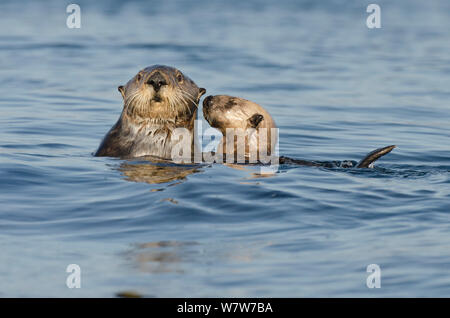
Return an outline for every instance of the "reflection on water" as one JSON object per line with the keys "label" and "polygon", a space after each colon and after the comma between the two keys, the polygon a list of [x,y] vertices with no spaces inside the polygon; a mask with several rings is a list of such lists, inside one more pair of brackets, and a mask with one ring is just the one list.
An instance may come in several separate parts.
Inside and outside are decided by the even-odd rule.
{"label": "reflection on water", "polygon": [[202,170],[198,166],[175,164],[169,161],[155,158],[153,157],[141,157],[138,162],[126,161],[120,164],[118,170],[125,176],[125,180],[136,182],[143,182],[151,184],[167,183],[178,180],[186,180],[187,176],[192,174],[201,172]]}
{"label": "reflection on water", "polygon": [[260,258],[263,249],[271,246],[272,242],[267,242],[255,244],[243,242],[234,242],[231,240],[222,246],[207,246],[195,241],[164,241],[150,242],[135,244],[123,254],[129,265],[140,272],[150,274],[176,273],[179,274],[191,274],[196,271],[193,267],[208,264],[212,266],[217,263],[233,266],[232,273],[244,273],[249,268],[240,268],[239,264],[246,264],[246,267]]}
{"label": "reflection on water", "polygon": [[255,164],[241,164],[225,163],[224,165],[229,168],[235,169],[240,171],[247,172],[247,176],[243,179],[250,179],[269,178],[277,175],[278,170],[278,166],[274,166],[271,168],[267,168],[270,166]]}
{"label": "reflection on water", "polygon": [[[138,162],[134,161],[123,161],[117,169],[120,171],[127,181],[140,182],[144,182],[150,184],[168,183],[174,181],[185,181],[188,175],[203,172],[202,165],[196,165],[176,164],[167,160],[160,159],[152,157],[140,157]],[[241,164],[223,163],[224,166],[237,170],[249,172],[251,174],[245,179],[262,178],[266,178],[275,176],[277,172],[274,167],[273,172],[266,169],[261,174],[262,165],[254,164]],[[162,189],[152,189],[153,192]]]}
{"label": "reflection on water", "polygon": [[195,257],[202,257],[191,247],[198,244],[197,242],[160,241],[162,242],[152,242],[137,244],[129,251],[125,253],[126,258],[131,262],[131,266],[137,268],[140,272],[157,274],[162,273],[174,272],[177,273],[184,273],[184,263],[195,262]]}
{"label": "reflection on water", "polygon": [[140,294],[141,293],[131,290],[127,290],[125,291],[117,292],[116,295],[116,297],[123,298],[140,298],[144,296]]}

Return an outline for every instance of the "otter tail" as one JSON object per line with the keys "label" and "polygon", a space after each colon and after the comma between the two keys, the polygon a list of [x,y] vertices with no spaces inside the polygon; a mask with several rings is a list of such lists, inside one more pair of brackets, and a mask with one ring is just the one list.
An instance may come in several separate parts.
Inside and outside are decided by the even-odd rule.
{"label": "otter tail", "polygon": [[370,168],[373,163],[374,162],[381,157],[387,154],[393,150],[397,146],[395,145],[391,145],[389,146],[377,149],[369,153],[360,161],[356,167],[359,168]]}

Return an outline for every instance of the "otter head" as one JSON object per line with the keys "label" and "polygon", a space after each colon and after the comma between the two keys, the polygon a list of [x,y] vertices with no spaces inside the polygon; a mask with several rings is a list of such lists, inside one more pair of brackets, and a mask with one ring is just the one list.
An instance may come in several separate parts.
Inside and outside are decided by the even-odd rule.
{"label": "otter head", "polygon": [[138,72],[126,85],[117,87],[124,100],[124,110],[128,116],[146,119],[150,119],[173,120],[178,118],[190,119],[195,114],[200,98],[206,91],[204,88],[200,88],[188,77],[178,70],[169,66],[159,65],[153,65]]}
{"label": "otter head", "polygon": [[[266,148],[269,155],[276,150],[271,148],[277,144],[277,134],[272,134],[272,128],[276,128],[275,122],[268,112],[261,106],[251,101],[236,97],[224,95],[217,95],[215,96],[209,96],[204,99],[203,106],[203,113],[205,118],[212,127],[220,130],[223,136],[218,148],[228,155],[230,151],[236,154],[241,150],[246,158],[255,158],[260,155],[253,152],[257,149],[262,149]],[[239,143],[239,138],[233,139],[240,133],[245,132],[245,138],[243,143]],[[234,129],[236,134],[228,135],[230,129]],[[234,146],[229,150],[231,140],[233,140]],[[264,134],[266,138],[261,138]]]}
{"label": "otter head", "polygon": [[264,118],[265,118],[261,111],[262,107],[255,103],[241,98],[224,95],[217,95],[215,96],[209,96],[204,99],[203,104],[203,113],[205,118],[211,126],[218,129],[225,135],[227,128],[241,129],[254,128],[260,128],[263,124]]}

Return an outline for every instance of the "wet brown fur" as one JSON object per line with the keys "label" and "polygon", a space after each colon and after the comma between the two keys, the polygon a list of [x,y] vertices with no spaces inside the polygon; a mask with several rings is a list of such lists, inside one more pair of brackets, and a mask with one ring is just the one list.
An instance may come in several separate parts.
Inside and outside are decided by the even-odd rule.
{"label": "wet brown fur", "polygon": [[[176,69],[168,66],[154,65],[140,71],[124,86],[118,87],[124,101],[124,106],[120,118],[105,136],[94,156],[105,156],[125,158],[129,157],[152,156],[171,159],[171,151],[173,146],[177,141],[172,139],[173,130],[177,128],[188,128],[193,141],[194,122],[196,118],[198,103],[202,95],[206,92],[205,88],[200,88],[189,78]],[[158,71],[167,84],[157,90],[147,81]]]}

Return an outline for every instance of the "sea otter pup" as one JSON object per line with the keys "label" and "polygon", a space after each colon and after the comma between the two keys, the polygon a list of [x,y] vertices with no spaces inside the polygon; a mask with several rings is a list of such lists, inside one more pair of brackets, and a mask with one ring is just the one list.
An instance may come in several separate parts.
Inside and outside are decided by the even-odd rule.
{"label": "sea otter pup", "polygon": [[[218,148],[224,154],[232,155],[237,155],[240,150],[246,163],[253,158],[255,161],[263,155],[269,156],[274,154],[277,141],[277,129],[275,122],[268,112],[261,106],[251,101],[241,98],[224,95],[207,96],[203,103],[203,113],[205,118],[211,126],[220,130],[223,136]],[[234,138],[233,134],[242,136],[241,144],[239,138]]]}
{"label": "sea otter pup", "polygon": [[118,89],[122,95],[124,102],[123,110],[118,121],[106,135],[94,156],[105,156],[127,158],[145,156],[154,156],[166,159],[171,159],[172,148],[179,141],[172,137],[172,132],[177,128],[186,128],[189,132],[193,144],[194,121],[196,117],[198,103],[202,95],[207,91],[203,88],[199,88],[191,79],[175,68],[162,65],[153,65],[140,71],[124,86],[119,86]]}
{"label": "sea otter pup", "polygon": [[[227,129],[242,129],[244,130],[254,128],[256,132],[261,132],[261,128],[265,128],[268,134],[276,128],[275,122],[268,112],[261,106],[253,102],[237,97],[223,95],[207,96],[203,102],[203,113],[205,118],[211,126],[221,131],[223,137],[218,149],[222,149],[223,153],[227,153],[226,141]],[[352,168],[350,167],[363,168],[373,167],[373,162],[393,150],[397,146],[391,145],[389,146],[377,149],[371,152],[358,162],[349,160],[328,162],[302,160],[281,156],[278,158],[280,164],[290,164],[312,166]],[[259,137],[251,139],[254,136],[261,136],[261,134],[253,134],[250,132],[245,142],[245,159],[248,159],[250,146],[257,147],[259,152],[260,143]],[[267,137],[267,153],[270,154],[269,149],[273,149],[274,143],[274,138]],[[230,147],[235,156],[237,151],[236,141],[233,136],[234,147]]]}

